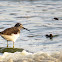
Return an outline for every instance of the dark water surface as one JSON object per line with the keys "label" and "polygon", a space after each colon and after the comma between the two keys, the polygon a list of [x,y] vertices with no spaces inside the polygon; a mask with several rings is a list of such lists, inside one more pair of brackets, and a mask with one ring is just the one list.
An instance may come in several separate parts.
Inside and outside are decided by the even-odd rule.
{"label": "dark water surface", "polygon": [[[1,0],[0,3],[0,31],[3,31],[5,29],[13,26],[18,22],[22,23],[24,27],[28,28],[30,31],[31,32],[29,32],[25,30],[21,30],[20,37],[16,40],[15,45],[16,48],[22,48],[31,52],[44,51],[51,52],[56,51],[60,51],[62,48],[62,4],[61,0],[57,1],[59,0],[53,0],[55,1],[51,0],[47,0],[43,1],[42,0],[38,1],[36,1],[28,0],[30,1],[26,0],[28,1],[13,0],[11,1],[7,0],[3,1]],[[4,41],[4,39],[0,37],[0,47],[6,47],[7,43],[5,39]],[[51,33],[54,35],[58,35],[58,36],[53,38],[53,39],[46,38],[45,36],[46,34],[50,34]],[[58,20],[53,20],[54,17],[58,17],[60,19]],[[12,42],[9,42],[9,47],[12,47]]]}

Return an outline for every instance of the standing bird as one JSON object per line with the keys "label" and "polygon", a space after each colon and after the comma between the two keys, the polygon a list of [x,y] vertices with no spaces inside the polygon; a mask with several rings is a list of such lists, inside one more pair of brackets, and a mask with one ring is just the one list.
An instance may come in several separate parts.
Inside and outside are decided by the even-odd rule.
{"label": "standing bird", "polygon": [[14,47],[14,43],[20,35],[20,31],[21,29],[25,29],[29,31],[28,29],[23,27],[23,25],[19,23],[18,23],[16,24],[14,25],[16,26],[9,28],[5,29],[4,31],[0,32],[1,37],[3,37],[6,41],[7,39],[7,48],[8,46],[8,41],[13,41],[13,49]]}

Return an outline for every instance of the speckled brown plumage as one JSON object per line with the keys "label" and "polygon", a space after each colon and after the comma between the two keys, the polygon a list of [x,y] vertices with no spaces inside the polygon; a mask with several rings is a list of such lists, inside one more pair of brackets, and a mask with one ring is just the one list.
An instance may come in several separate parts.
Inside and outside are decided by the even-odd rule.
{"label": "speckled brown plumage", "polygon": [[0,34],[8,35],[20,33],[20,30],[16,27],[12,27],[10,28],[3,30],[5,31],[0,32]]}

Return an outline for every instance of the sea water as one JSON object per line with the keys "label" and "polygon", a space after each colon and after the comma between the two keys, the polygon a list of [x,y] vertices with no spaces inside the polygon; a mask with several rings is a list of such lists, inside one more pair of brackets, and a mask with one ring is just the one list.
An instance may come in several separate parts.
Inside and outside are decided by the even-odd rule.
{"label": "sea water", "polygon": [[[42,52],[46,52],[47,54],[46,58],[47,57],[49,57],[50,56],[53,61],[54,62],[54,60],[58,58],[56,58],[55,57],[54,58],[50,55],[48,56],[49,53],[55,52],[60,52],[62,49],[62,1],[60,0],[37,0],[39,1],[35,0],[0,0],[0,31],[2,31],[7,28],[12,27],[18,22],[23,24],[24,27],[29,29],[31,31],[29,32],[25,30],[21,30],[20,36],[15,42],[15,48],[23,48],[24,50],[29,52],[30,53],[34,53],[32,54],[31,55],[32,58],[29,59],[34,60],[32,56],[34,56],[35,52],[37,55],[37,52],[41,51]],[[5,39],[4,41],[4,39],[0,37],[0,47],[6,47],[7,43]],[[54,35],[58,35],[58,36],[51,39],[50,38],[46,38],[45,36],[46,34],[50,34],[50,33]],[[13,42],[10,41],[9,43],[9,47],[12,47],[13,46]],[[60,19],[59,20],[55,20],[52,18],[56,17]],[[62,60],[60,59],[59,58],[58,59],[57,62],[59,62]],[[9,55],[7,57],[12,54],[14,53],[8,53]],[[44,58],[41,53],[39,53],[42,57],[43,58]],[[58,57],[61,55],[61,53],[58,54],[58,53],[56,54],[60,55]],[[3,55],[5,58],[6,56],[4,56],[5,53]],[[36,58],[38,57],[36,57],[35,60],[37,60]],[[55,56],[54,54],[53,54],[54,57]],[[51,59],[50,61],[52,62]],[[25,55],[24,57],[26,57]],[[62,56],[60,57],[60,58],[62,57]],[[11,60],[13,60],[12,58]],[[40,61],[40,58],[39,59]]]}

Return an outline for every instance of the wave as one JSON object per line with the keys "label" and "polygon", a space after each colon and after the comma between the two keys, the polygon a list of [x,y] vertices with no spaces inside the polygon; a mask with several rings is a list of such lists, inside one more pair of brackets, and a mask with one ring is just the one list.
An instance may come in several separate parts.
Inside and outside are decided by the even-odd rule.
{"label": "wave", "polygon": [[51,54],[44,52],[31,53],[27,52],[24,50],[21,52],[10,53],[6,52],[2,55],[0,55],[0,62],[62,62],[62,53],[61,52],[51,53]]}

